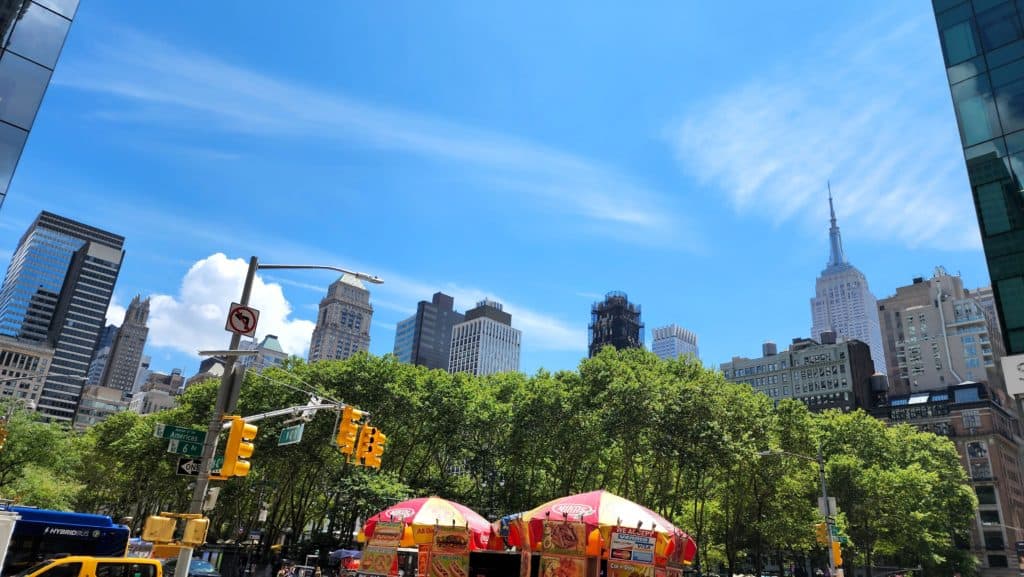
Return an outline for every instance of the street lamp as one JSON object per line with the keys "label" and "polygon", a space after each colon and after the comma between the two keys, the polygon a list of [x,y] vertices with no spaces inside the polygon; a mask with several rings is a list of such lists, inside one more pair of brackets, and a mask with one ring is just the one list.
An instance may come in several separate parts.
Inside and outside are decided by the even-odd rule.
{"label": "street lamp", "polygon": [[[235,360],[240,356],[251,353],[239,350],[242,335],[233,332],[227,351],[214,351],[224,354],[224,371],[204,443],[201,456],[200,469],[196,481],[188,513],[193,514],[200,514],[209,483],[209,478],[218,434],[221,429],[223,416],[233,410],[244,369],[235,372]],[[248,306],[256,271],[260,269],[270,270],[299,269],[328,270],[351,275],[371,283],[378,284],[384,283],[380,277],[339,267],[323,265],[281,264],[260,264],[256,256],[251,256],[239,304],[243,306]],[[187,577],[192,553],[192,549],[183,547],[180,551],[174,577]]]}
{"label": "street lamp", "polygon": [[812,461],[817,463],[826,522],[827,544],[829,564],[829,573],[831,577],[836,577],[836,566],[833,547],[832,530],[833,521],[831,508],[828,496],[823,455],[820,441],[819,440],[816,457],[811,457],[806,455],[780,450],[768,450],[759,452],[758,456],[786,455]]}

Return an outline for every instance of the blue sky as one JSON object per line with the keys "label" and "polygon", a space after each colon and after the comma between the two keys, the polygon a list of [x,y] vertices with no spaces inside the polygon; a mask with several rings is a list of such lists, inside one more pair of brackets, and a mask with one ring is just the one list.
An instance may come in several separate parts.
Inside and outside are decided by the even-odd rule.
{"label": "blue sky", "polygon": [[[240,291],[245,260],[339,265],[380,275],[387,282],[373,289],[372,353],[391,352],[395,324],[438,289],[453,294],[461,311],[485,295],[505,303],[523,337],[522,370],[574,368],[585,354],[590,305],[608,290],[622,290],[642,306],[647,330],[673,322],[697,332],[703,360],[715,366],[735,355],[755,356],[766,338],[784,344],[810,331],[809,299],[827,258],[827,180],[831,181],[847,253],[880,299],[941,264],[973,287],[989,284],[929,1],[908,2],[774,3],[653,2],[628,7],[619,3],[320,3],[311,9],[277,3],[219,2],[188,6],[174,3],[82,3],[0,216],[0,247],[8,254],[36,213],[44,208],[127,236],[127,252],[110,317],[135,294],[155,295],[148,353],[156,370],[196,370],[196,349],[225,347],[224,312]],[[303,352],[330,273],[277,271],[262,275],[253,303],[263,311],[260,333],[275,332],[292,352]]]}

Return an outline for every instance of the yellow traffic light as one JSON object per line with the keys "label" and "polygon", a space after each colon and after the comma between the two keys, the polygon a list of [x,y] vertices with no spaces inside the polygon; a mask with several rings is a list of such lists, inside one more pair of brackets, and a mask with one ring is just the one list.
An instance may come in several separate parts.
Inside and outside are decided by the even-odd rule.
{"label": "yellow traffic light", "polygon": [[382,456],[387,438],[384,434],[375,429],[374,430],[374,435],[371,441],[370,454],[364,455],[364,465],[379,469],[381,465],[380,457]]}
{"label": "yellow traffic light", "polygon": [[184,544],[192,546],[200,546],[205,544],[208,529],[210,521],[206,518],[187,519],[183,535],[181,540]]}
{"label": "yellow traffic light", "polygon": [[361,427],[359,433],[358,442],[355,453],[353,456],[354,460],[357,464],[361,463],[363,458],[370,454],[373,443],[373,439],[377,432],[376,428],[366,424]]}
{"label": "yellow traffic light", "polygon": [[816,542],[822,545],[827,545],[828,541],[828,528],[827,523],[821,522],[815,524],[815,528]]}
{"label": "yellow traffic light", "polygon": [[148,516],[145,522],[142,533],[142,540],[154,543],[168,543],[174,541],[174,533],[176,528],[177,520],[173,518],[162,516]]}
{"label": "yellow traffic light", "polygon": [[336,443],[341,453],[347,455],[352,455],[355,450],[357,441],[357,436],[359,427],[358,422],[366,413],[347,405],[343,410],[341,419],[336,437]]}
{"label": "yellow traffic light", "polygon": [[833,559],[835,566],[838,567],[843,564],[843,560],[841,554],[841,548],[840,544],[837,539],[832,542],[832,547]]}
{"label": "yellow traffic light", "polygon": [[220,477],[247,476],[251,466],[248,460],[254,452],[254,446],[251,441],[255,438],[258,429],[255,425],[249,424],[240,416],[224,417],[232,422],[225,450],[224,461],[220,472]]}

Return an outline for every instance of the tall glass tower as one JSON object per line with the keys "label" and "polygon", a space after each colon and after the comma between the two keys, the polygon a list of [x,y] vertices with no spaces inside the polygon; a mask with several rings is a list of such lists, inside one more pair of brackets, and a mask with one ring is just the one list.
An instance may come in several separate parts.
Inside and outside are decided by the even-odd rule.
{"label": "tall glass tower", "polygon": [[6,0],[0,3],[0,83],[0,206],[5,198],[10,182],[57,62],[78,6],[78,0]]}
{"label": "tall glass tower", "polygon": [[104,326],[106,314],[123,257],[123,237],[44,211],[37,218],[22,237],[11,259],[0,294],[0,333],[32,342],[44,343],[56,350],[37,407],[40,412],[58,420],[72,420],[82,388],[87,378],[92,353]]}
{"label": "tall glass tower", "polygon": [[1020,182],[1024,171],[1024,22],[1020,4],[1011,0],[932,0],[970,182],[1006,350],[1009,355],[1024,353],[1024,193]]}

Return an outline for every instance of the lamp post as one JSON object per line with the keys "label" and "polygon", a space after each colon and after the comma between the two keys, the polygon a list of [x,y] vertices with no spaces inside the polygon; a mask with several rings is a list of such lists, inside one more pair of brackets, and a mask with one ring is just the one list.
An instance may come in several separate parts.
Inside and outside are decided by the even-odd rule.
{"label": "lamp post", "polygon": [[[225,357],[224,372],[202,450],[200,466],[188,512],[192,514],[200,514],[207,491],[217,438],[221,429],[223,416],[233,410],[238,394],[244,369],[238,371],[234,361],[245,351],[239,351],[241,335],[233,332]],[[328,270],[352,275],[360,279],[376,284],[384,283],[380,277],[333,266],[321,265],[286,264],[260,264],[256,256],[251,256],[239,303],[243,306],[248,306],[256,271],[260,269],[268,270],[301,269]],[[183,547],[180,552],[174,577],[187,577],[192,549]]]}
{"label": "lamp post", "polygon": [[830,577],[836,577],[836,565],[834,556],[832,532],[832,526],[834,522],[828,495],[825,473],[824,460],[820,441],[819,440],[816,457],[811,457],[806,455],[780,450],[770,450],[758,452],[759,456],[786,455],[796,457],[815,462],[817,463],[826,522],[827,546],[829,565],[829,573]]}

